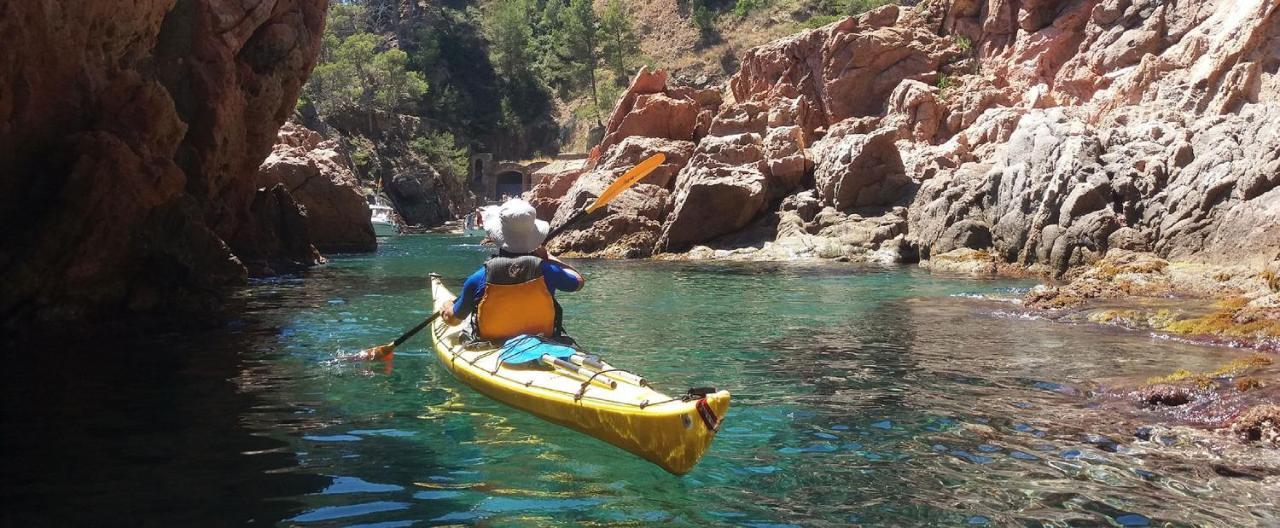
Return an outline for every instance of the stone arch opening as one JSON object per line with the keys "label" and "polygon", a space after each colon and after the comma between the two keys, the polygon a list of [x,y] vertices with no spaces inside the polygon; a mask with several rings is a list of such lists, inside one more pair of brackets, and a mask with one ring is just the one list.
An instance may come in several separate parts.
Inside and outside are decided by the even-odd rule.
{"label": "stone arch opening", "polygon": [[479,158],[475,158],[473,166],[473,182],[481,182],[484,174],[483,165],[483,160]]}
{"label": "stone arch opening", "polygon": [[517,171],[505,171],[497,175],[496,180],[494,199],[501,200],[505,196],[515,197],[523,193],[525,178],[523,174]]}

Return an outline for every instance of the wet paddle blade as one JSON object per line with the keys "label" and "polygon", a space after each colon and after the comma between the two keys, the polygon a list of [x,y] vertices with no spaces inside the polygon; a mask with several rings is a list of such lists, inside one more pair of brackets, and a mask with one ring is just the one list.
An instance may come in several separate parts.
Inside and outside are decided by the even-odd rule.
{"label": "wet paddle blade", "polygon": [[362,350],[354,357],[369,360],[390,358],[396,348],[417,333],[427,326],[438,317],[440,316],[441,312],[436,312],[398,338],[393,342]]}
{"label": "wet paddle blade", "polygon": [[611,201],[624,191],[637,183],[665,161],[665,154],[658,153],[643,161],[621,176],[608,186],[596,200],[586,209],[590,214]]}
{"label": "wet paddle blade", "polygon": [[395,348],[394,344],[390,343],[362,350],[356,357],[366,360],[376,360],[388,358],[393,354]]}

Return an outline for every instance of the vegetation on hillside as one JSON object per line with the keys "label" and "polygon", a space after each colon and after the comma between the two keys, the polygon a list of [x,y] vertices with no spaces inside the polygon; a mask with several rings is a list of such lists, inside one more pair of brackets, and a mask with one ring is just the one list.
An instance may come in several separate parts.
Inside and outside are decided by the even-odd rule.
{"label": "vegetation on hillside", "polygon": [[[459,150],[491,152],[502,158],[520,158],[554,153],[567,144],[579,149],[588,129],[598,127],[638,65],[648,61],[640,51],[666,35],[652,20],[643,21],[646,33],[642,34],[633,18],[638,6],[623,0],[495,0],[418,3],[404,0],[334,0],[331,4],[321,57],[299,103],[304,115],[327,123],[372,124],[372,112],[403,114],[422,118],[428,129],[456,138],[456,144],[446,145],[437,138],[418,145],[442,150],[418,153],[425,159],[448,160]],[[774,33],[825,24],[893,1],[889,0],[680,0],[680,9],[698,30],[704,43],[723,42],[713,49],[724,72],[732,72],[742,48]],[[761,29],[741,34],[735,27],[758,22]],[[665,61],[671,61],[670,52],[660,52]]]}
{"label": "vegetation on hillside", "polygon": [[717,32],[717,20],[723,16],[731,15],[742,18],[760,12],[777,12],[786,13],[800,21],[800,27],[814,28],[834,22],[844,17],[859,14],[891,3],[908,4],[916,3],[912,1],[882,0],[684,0],[691,15],[690,20],[693,26],[699,30],[704,42],[718,41],[721,37]]}
{"label": "vegetation on hillside", "polygon": [[616,83],[624,82],[638,62],[639,41],[624,0],[609,0],[598,13],[591,0],[493,0],[485,5],[482,11],[491,60],[498,65],[500,74],[509,82],[535,83],[554,91],[561,99],[567,101],[582,95],[589,96],[594,117],[599,120],[601,107],[613,104],[600,96],[612,92],[601,86],[604,73]]}
{"label": "vegetation on hillside", "polygon": [[[485,2],[410,3],[399,0],[336,0],[331,3],[321,56],[298,107],[321,122],[372,123],[371,114],[381,112],[418,116],[440,135],[417,143],[413,150],[427,160],[455,159],[458,149],[487,151],[508,159],[557,152],[562,132],[554,119],[558,100],[567,103],[570,118],[585,118],[598,124],[639,62],[639,39],[624,0],[611,0],[596,9],[591,0],[492,0]],[[450,146],[439,140],[446,133],[458,140]]]}
{"label": "vegetation on hillside", "polygon": [[[430,159],[448,159],[456,149],[490,151],[502,156],[521,157],[535,151],[555,150],[558,129],[552,119],[553,95],[537,80],[510,74],[524,58],[491,53],[491,49],[510,49],[502,43],[490,43],[491,35],[482,28],[482,13],[473,7],[410,3],[399,0],[344,0],[331,2],[320,59],[298,105],[304,114],[326,123],[371,123],[373,113],[382,112],[421,117],[428,128],[458,139],[447,150],[423,156]],[[429,143],[445,148],[438,140]]]}

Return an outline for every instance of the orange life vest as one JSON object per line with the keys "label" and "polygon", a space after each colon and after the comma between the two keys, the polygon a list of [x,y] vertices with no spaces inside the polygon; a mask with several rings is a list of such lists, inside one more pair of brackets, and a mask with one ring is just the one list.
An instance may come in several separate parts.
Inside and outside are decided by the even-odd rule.
{"label": "orange life vest", "polygon": [[540,335],[551,335],[555,332],[556,320],[555,302],[547,286],[541,270],[542,259],[535,256],[526,255],[517,257],[494,257],[486,263],[486,287],[476,309],[476,325],[477,337],[484,340],[503,340],[523,334]]}

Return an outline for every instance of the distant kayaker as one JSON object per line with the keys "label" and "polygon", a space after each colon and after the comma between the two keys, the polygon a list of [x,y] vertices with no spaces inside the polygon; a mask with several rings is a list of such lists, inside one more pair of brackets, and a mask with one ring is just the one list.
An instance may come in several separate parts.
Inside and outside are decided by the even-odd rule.
{"label": "distant kayaker", "polygon": [[582,288],[586,279],[575,268],[548,254],[542,245],[549,231],[549,223],[536,219],[536,210],[523,199],[512,199],[501,205],[483,208],[481,212],[482,223],[488,236],[499,248],[499,253],[484,264],[465,281],[460,296],[442,312],[442,316],[453,326],[475,313],[474,333],[480,340],[503,340],[523,334],[551,336],[561,333],[561,312],[554,296],[556,291],[574,292]]}

